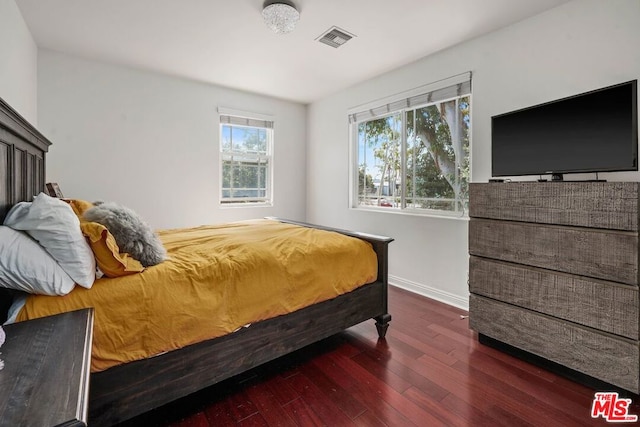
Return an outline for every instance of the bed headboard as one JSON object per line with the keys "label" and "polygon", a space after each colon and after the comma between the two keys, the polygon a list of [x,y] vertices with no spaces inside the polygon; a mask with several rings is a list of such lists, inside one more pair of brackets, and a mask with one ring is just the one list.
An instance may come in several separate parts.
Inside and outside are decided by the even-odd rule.
{"label": "bed headboard", "polygon": [[3,100],[0,97],[0,223],[4,221],[4,217],[12,205],[18,202],[31,200],[33,196],[44,190],[45,180],[45,154],[52,143]]}
{"label": "bed headboard", "polygon": [[[46,138],[3,100],[0,97],[0,224],[2,224],[9,209],[17,202],[32,200],[33,196],[44,190],[45,182],[45,154],[52,143]],[[4,322],[11,296],[8,291],[0,287],[0,324]]]}

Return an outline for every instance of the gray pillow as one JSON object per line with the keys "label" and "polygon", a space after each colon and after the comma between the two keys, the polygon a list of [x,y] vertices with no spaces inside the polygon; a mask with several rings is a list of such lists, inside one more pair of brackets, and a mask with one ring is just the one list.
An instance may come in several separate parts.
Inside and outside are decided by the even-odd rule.
{"label": "gray pillow", "polygon": [[114,237],[121,252],[126,252],[146,267],[156,265],[167,259],[166,251],[157,235],[146,222],[130,209],[112,202],[97,202],[95,206],[84,212],[83,216],[86,220],[99,223],[105,226]]}

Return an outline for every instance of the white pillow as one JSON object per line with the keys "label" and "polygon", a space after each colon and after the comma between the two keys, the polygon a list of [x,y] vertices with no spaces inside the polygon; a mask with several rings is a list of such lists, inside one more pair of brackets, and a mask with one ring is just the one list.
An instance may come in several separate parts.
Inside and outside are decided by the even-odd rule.
{"label": "white pillow", "polygon": [[73,279],[63,270],[52,256],[34,240],[25,233],[5,226],[0,226],[0,286],[7,288],[19,290],[34,294],[57,295],[64,295],[70,292],[75,286]]}
{"label": "white pillow", "polygon": [[22,202],[15,205],[8,213],[5,219],[4,224],[14,229],[26,231],[30,236],[37,240],[40,244],[58,263],[63,270],[78,284],[86,288],[91,288],[95,280],[96,263],[92,250],[82,234],[79,221],[68,203],[41,193],[34,198],[33,202]]}

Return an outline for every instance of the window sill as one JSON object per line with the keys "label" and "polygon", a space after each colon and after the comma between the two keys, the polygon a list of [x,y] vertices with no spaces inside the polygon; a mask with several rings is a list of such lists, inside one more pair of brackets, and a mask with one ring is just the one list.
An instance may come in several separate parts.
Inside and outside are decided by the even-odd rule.
{"label": "window sill", "polygon": [[227,209],[248,208],[258,208],[273,207],[273,202],[251,202],[249,203],[219,203],[219,207],[222,209]]}
{"label": "window sill", "polygon": [[448,219],[468,221],[469,219],[468,212],[453,212],[430,210],[401,210],[393,208],[381,207],[350,207],[351,211],[369,212],[391,214],[398,215],[423,217]]}

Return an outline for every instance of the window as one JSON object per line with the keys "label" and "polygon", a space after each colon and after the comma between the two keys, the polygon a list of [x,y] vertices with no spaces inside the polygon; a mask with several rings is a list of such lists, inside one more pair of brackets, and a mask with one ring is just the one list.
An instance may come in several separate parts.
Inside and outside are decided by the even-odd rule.
{"label": "window", "polygon": [[362,107],[349,115],[356,161],[352,165],[352,207],[419,212],[426,213],[435,211],[445,213],[464,214],[468,206],[468,183],[470,176],[469,150],[471,113],[471,73],[465,73],[434,85],[412,91],[411,96],[399,96],[386,103],[379,102],[366,109]]}
{"label": "window", "polygon": [[272,161],[273,139],[273,121],[261,115],[247,114],[224,109],[219,109],[220,115],[220,149],[221,191],[220,200],[222,204],[241,204],[258,203],[267,204],[271,203],[272,191]]}

